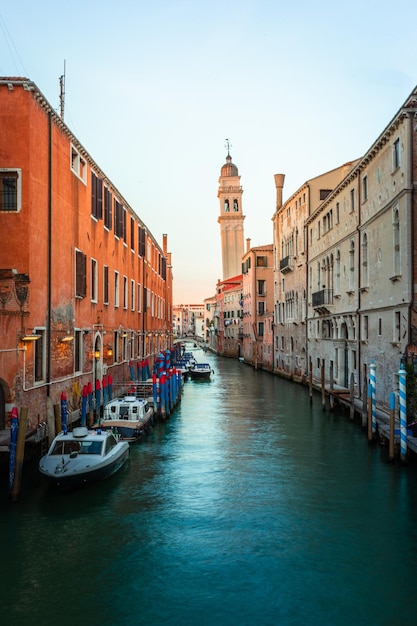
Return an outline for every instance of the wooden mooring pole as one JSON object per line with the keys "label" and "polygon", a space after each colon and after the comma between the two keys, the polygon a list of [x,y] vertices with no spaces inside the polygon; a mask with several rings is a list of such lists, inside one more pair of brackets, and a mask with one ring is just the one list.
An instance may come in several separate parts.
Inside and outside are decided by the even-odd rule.
{"label": "wooden mooring pole", "polygon": [[390,395],[390,426],[389,449],[389,460],[392,461],[394,460],[395,452],[395,444],[394,440],[395,432],[395,394],[393,391]]}
{"label": "wooden mooring pole", "polygon": [[321,366],[321,383],[322,403],[322,407],[324,410],[326,406],[326,402],[325,381],[325,362],[323,358]]}
{"label": "wooden mooring pole", "polygon": [[310,402],[311,404],[313,395],[312,390],[313,392],[312,383],[312,359],[313,358],[309,357],[309,389]]}
{"label": "wooden mooring pole", "polygon": [[55,428],[55,433],[57,434],[61,432],[62,431],[62,427],[61,414],[60,404],[54,404],[54,408]]}
{"label": "wooden mooring pole", "polygon": [[333,392],[334,388],[333,371],[333,361],[331,361],[330,364],[330,397],[329,395],[330,409],[333,410],[334,408],[334,396]]}
{"label": "wooden mooring pole", "polygon": [[355,407],[354,402],[354,374],[352,371],[350,378],[350,419],[353,420],[354,418]]}
{"label": "wooden mooring pole", "polygon": [[14,474],[12,489],[10,495],[11,501],[16,502],[19,496],[24,455],[28,418],[28,407],[23,407],[20,412],[18,433],[17,437],[16,456]]}
{"label": "wooden mooring pole", "polygon": [[372,393],[371,384],[369,384],[368,387],[368,430],[368,442],[369,442],[373,441],[372,422]]}

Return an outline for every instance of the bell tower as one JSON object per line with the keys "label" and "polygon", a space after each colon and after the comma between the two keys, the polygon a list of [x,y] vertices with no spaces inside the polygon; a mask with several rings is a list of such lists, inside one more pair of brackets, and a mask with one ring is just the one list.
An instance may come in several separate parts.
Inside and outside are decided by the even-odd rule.
{"label": "bell tower", "polygon": [[242,274],[242,259],[244,252],[244,221],[245,217],[242,213],[242,198],[243,190],[240,184],[240,179],[237,166],[233,163],[230,154],[230,142],[226,140],[227,153],[226,162],[222,167],[219,182],[218,196],[220,203],[220,213],[218,220],[220,227],[222,254],[222,264],[223,280]]}

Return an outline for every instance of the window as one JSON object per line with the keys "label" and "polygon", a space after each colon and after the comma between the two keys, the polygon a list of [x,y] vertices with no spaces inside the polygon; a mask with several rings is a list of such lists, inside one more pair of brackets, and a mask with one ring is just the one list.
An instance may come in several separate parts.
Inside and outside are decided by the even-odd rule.
{"label": "window", "polygon": [[0,169],[0,211],[5,212],[19,212],[21,209],[21,170],[10,170]]}
{"label": "window", "polygon": [[72,172],[86,185],[87,173],[87,167],[85,159],[81,155],[79,151],[71,144],[70,155],[70,167]]}
{"label": "window", "polygon": [[400,142],[399,138],[394,142],[393,147],[393,168],[394,170],[400,167]]}
{"label": "window", "polygon": [[260,295],[265,296],[266,294],[266,287],[265,289],[266,281],[264,280],[259,280],[257,281],[258,285],[258,295]]}
{"label": "window", "polygon": [[265,302],[261,301],[259,301],[258,304],[258,315],[264,315],[265,313]]}
{"label": "window", "polygon": [[378,336],[382,336],[382,320],[380,317],[378,320]]}
{"label": "window", "polygon": [[229,212],[230,210],[229,204],[229,200],[227,199],[225,199],[224,204],[224,212]]}
{"label": "window", "polygon": [[114,232],[117,237],[121,238],[126,239],[126,211],[121,203],[119,203],[115,198],[114,203]]}
{"label": "window", "polygon": [[104,189],[104,225],[108,230],[112,230],[112,193],[106,186]]}
{"label": "window", "polygon": [[103,303],[105,304],[109,304],[109,270],[108,266],[104,266],[103,269]]}
{"label": "window", "polygon": [[257,256],[256,259],[256,266],[259,267],[268,267],[267,256]]}
{"label": "window", "polygon": [[336,204],[336,223],[339,224],[340,220],[340,205],[338,201]]}
{"label": "window", "polygon": [[74,372],[82,372],[82,333],[80,330],[76,330],[74,334]]}
{"label": "window", "polygon": [[141,311],[141,285],[139,282],[137,285],[137,309],[140,314]]}
{"label": "window", "polygon": [[114,305],[115,307],[119,307],[119,274],[116,270],[114,273]]}
{"label": "window", "polygon": [[145,253],[146,247],[145,248],[146,238],[146,232],[145,228],[141,227],[139,227],[139,239],[138,237],[139,244],[139,248],[138,252],[141,257],[145,257]]}
{"label": "window", "polygon": [[135,222],[134,218],[131,217],[130,221],[130,225],[131,243],[131,250],[134,251],[135,249]]}
{"label": "window", "polygon": [[34,329],[35,334],[39,335],[39,339],[34,342],[34,379],[35,383],[39,383],[45,380],[46,364],[45,343],[45,330]]}
{"label": "window", "polygon": [[319,192],[320,201],[324,201],[331,192],[333,190],[329,189],[320,189]]}
{"label": "window", "polygon": [[369,287],[369,275],[368,254],[368,250],[367,235],[368,234],[364,233],[362,243],[362,263],[363,267],[362,278],[362,287]]}
{"label": "window", "polygon": [[362,183],[362,189],[363,201],[366,201],[368,198],[368,178],[366,174],[363,178]]}
{"label": "window", "polygon": [[356,190],[352,189],[350,191],[350,207],[352,213],[355,209],[355,191]]}
{"label": "window", "polygon": [[98,219],[102,219],[102,212],[103,190],[103,181],[92,172],[91,173],[91,188],[92,197],[91,195],[92,203],[91,212],[92,216]]}
{"label": "window", "polygon": [[123,279],[123,308],[126,309],[128,308],[128,280],[126,276],[124,276]]}
{"label": "window", "polygon": [[400,323],[401,315],[398,311],[394,313],[394,326],[393,341],[397,343],[399,343],[401,339],[401,330]]}
{"label": "window", "polygon": [[239,200],[235,199],[233,201],[233,210],[236,212],[238,212],[239,208],[238,207],[238,201]]}
{"label": "window", "polygon": [[95,259],[91,259],[91,294],[90,292],[92,302],[97,302],[98,300],[98,265],[96,260]]}
{"label": "window", "polygon": [[353,291],[355,287],[355,245],[353,239],[350,244],[349,259],[350,265],[349,270],[349,291]]}
{"label": "window", "polygon": [[363,317],[363,340],[366,341],[368,340],[369,332],[369,326],[368,317],[369,316],[365,315]]}
{"label": "window", "polygon": [[263,337],[264,335],[264,322],[258,322],[258,335],[259,337]]}
{"label": "window", "polygon": [[84,298],[86,295],[86,255],[79,250],[75,250],[75,296],[77,297]]}
{"label": "window", "polygon": [[399,213],[398,208],[395,208],[393,215],[393,264],[394,276],[399,276],[401,273],[400,242]]}
{"label": "window", "polygon": [[131,290],[130,294],[131,298],[130,304],[130,308],[133,312],[135,309],[135,281],[133,280],[131,280]]}

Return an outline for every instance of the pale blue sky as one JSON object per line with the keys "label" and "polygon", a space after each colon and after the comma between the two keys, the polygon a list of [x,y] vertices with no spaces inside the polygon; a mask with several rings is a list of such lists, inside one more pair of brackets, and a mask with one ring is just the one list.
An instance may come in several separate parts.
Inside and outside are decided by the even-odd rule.
{"label": "pale blue sky", "polygon": [[285,173],[284,200],[308,179],[361,156],[371,146],[417,83],[416,0],[405,0],[396,4],[386,0],[295,1],[267,0],[117,0],[13,1],[0,7],[0,76],[25,76],[34,81],[52,106],[59,110],[59,78],[66,62],[65,122],[162,244],[162,233],[168,233],[168,247],[173,256],[175,303],[198,303],[215,292],[216,279],[221,278],[218,179],[226,155],[225,138],[230,138],[232,159],[238,167],[244,192],[245,235],[254,246],[272,242],[272,218],[275,208],[274,173]]}

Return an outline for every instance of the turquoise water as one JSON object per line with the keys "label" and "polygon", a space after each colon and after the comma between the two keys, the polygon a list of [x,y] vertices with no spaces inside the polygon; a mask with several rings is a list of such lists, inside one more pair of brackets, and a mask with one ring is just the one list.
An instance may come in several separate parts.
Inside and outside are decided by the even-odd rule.
{"label": "turquoise water", "polygon": [[2,565],[0,579],[2,622],[8,625],[133,625],[137,624],[210,625],[405,625],[417,623],[413,594],[417,569],[417,468],[387,463],[387,449],[368,445],[365,432],[340,412],[323,412],[319,395],[311,402],[306,389],[234,361],[197,353],[198,360],[210,360],[215,373],[211,381],[186,381],[181,405],[165,424],[159,424],[145,441],[131,447],[129,463],[112,479],[72,493],[58,494],[44,485],[37,473],[26,471],[19,503],[9,503],[6,492],[1,501]]}

